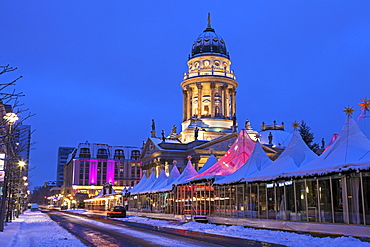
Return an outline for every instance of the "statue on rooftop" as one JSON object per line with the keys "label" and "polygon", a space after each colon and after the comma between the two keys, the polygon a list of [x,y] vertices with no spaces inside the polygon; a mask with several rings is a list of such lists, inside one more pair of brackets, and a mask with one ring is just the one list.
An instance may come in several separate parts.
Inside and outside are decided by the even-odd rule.
{"label": "statue on rooftop", "polygon": [[155,122],[153,118],[152,120],[152,124],[151,125],[152,131],[155,131]]}
{"label": "statue on rooftop", "polygon": [[165,142],[166,137],[165,139],[165,133],[163,129],[161,133],[162,137],[162,141]]}
{"label": "statue on rooftop", "polygon": [[196,141],[198,138],[198,134],[199,130],[197,126],[194,130],[194,137]]}
{"label": "statue on rooftop", "polygon": [[246,119],[245,125],[245,129],[250,130],[251,128],[251,123],[250,125],[249,119]]}
{"label": "statue on rooftop", "polygon": [[270,131],[268,137],[269,143],[269,145],[272,145],[273,136],[271,132]]}
{"label": "statue on rooftop", "polygon": [[173,125],[171,132],[173,134],[177,134],[177,126],[175,125]]}

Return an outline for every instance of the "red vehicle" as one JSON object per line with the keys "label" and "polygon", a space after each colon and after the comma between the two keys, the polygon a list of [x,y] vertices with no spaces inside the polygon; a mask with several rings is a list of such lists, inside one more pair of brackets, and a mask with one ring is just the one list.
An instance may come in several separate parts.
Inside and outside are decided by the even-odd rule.
{"label": "red vehicle", "polygon": [[113,218],[116,217],[125,218],[126,216],[126,210],[124,206],[114,206],[113,211],[111,211],[107,212],[107,217]]}

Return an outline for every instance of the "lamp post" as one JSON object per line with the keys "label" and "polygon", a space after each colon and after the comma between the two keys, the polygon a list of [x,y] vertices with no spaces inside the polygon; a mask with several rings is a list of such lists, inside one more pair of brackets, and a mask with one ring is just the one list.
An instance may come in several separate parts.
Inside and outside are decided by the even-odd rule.
{"label": "lamp post", "polygon": [[8,197],[8,192],[10,195],[8,188],[9,178],[11,169],[10,168],[12,158],[14,158],[12,152],[12,140],[11,135],[12,131],[12,127],[18,119],[18,117],[15,113],[11,112],[7,113],[6,114],[3,118],[6,122],[8,126],[5,137],[2,141],[4,144],[5,157],[4,158],[4,175],[3,188],[2,192],[0,208],[0,232],[4,232],[4,224],[7,206],[9,210],[9,201],[7,205],[6,202],[9,198]]}

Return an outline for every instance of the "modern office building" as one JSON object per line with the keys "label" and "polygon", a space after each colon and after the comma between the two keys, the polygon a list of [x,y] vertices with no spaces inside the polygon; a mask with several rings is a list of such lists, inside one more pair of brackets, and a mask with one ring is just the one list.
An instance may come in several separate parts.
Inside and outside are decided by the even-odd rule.
{"label": "modern office building", "polygon": [[61,187],[63,185],[64,175],[64,167],[67,161],[69,154],[76,148],[74,147],[60,147],[58,148],[57,165],[56,184],[57,187]]}

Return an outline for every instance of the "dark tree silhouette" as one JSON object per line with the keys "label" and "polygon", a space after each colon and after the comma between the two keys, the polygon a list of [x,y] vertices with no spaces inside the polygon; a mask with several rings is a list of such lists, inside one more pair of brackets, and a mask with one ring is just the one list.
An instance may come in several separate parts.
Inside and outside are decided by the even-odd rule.
{"label": "dark tree silhouette", "polygon": [[311,132],[311,128],[307,125],[305,121],[302,120],[301,124],[298,129],[303,140],[312,151],[316,152],[319,148],[319,144],[315,143],[313,143],[314,138],[314,134],[315,133]]}

